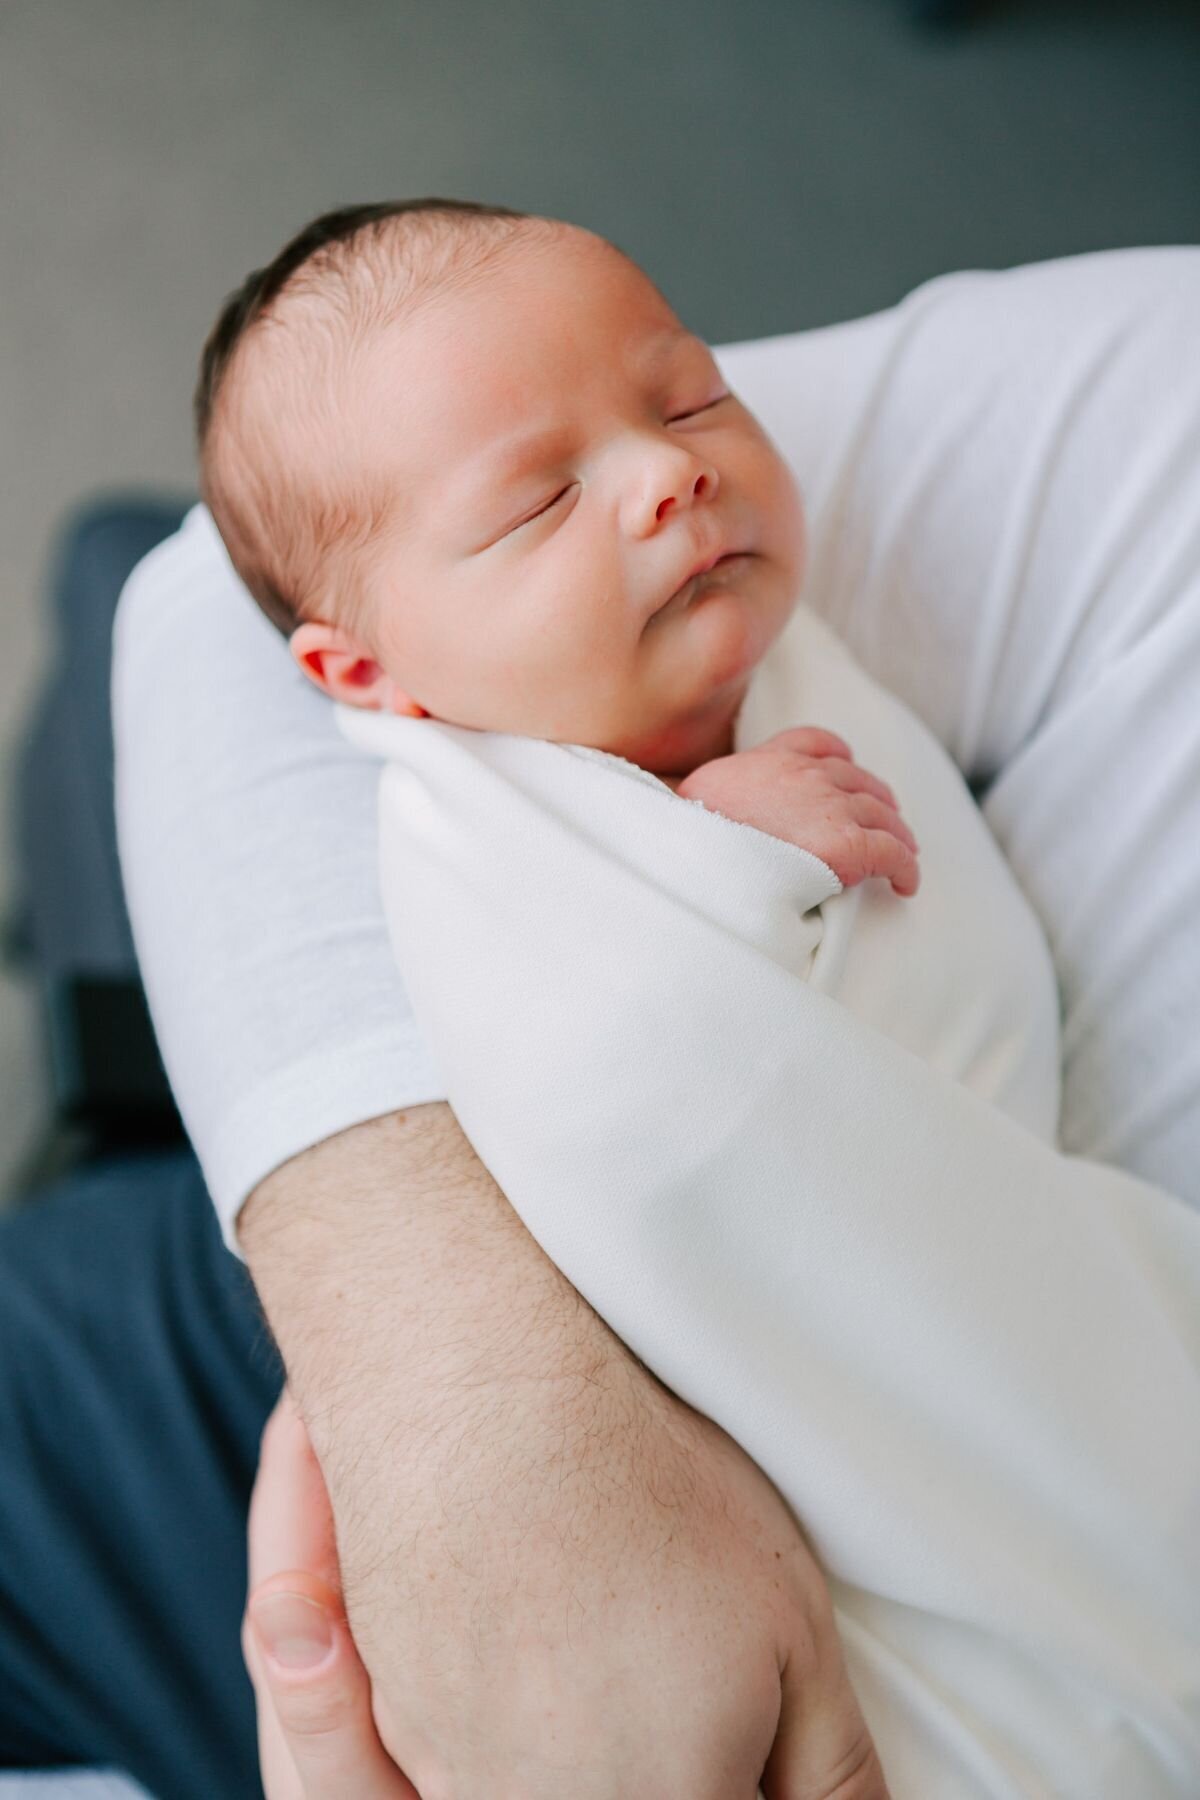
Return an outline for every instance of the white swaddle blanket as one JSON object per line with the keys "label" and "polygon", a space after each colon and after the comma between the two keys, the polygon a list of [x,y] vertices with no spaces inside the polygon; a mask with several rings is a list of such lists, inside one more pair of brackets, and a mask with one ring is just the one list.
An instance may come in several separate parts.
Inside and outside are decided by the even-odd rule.
{"label": "white swaddle blanket", "polygon": [[816,857],[688,802],[624,760],[590,749],[338,708],[348,738],[388,760],[381,783],[381,877],[389,927],[416,1016],[462,1128],[529,1230],[582,1294],[665,1383],[742,1443],[796,1511],[829,1575],[849,1668],[896,1800],[1067,1795],[1089,1800],[1145,1800],[1200,1792],[1200,1217],[1126,1174],[1055,1151],[1058,1051],[1052,966],[1038,929],[952,763],[920,723],[865,675],[804,606],[757,673],[736,726],[739,750],[794,724],[818,724],[846,736],[859,760],[892,785],[921,845],[922,890],[904,901],[878,881],[846,894]]}

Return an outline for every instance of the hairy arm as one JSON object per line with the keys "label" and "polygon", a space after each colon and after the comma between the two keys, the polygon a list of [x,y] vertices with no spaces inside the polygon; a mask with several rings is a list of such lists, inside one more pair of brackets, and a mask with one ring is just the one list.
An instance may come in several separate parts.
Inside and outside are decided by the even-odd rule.
{"label": "hairy arm", "polygon": [[478,1397],[494,1411],[499,1386],[527,1384],[536,1391],[521,1404],[564,1413],[601,1379],[638,1380],[666,1394],[542,1252],[479,1161],[446,1103],[405,1110],[345,1131],[292,1159],[255,1189],[239,1216],[239,1238],[326,1474],[343,1487],[367,1472],[342,1437],[389,1409],[389,1442],[382,1451],[419,1459],[450,1431],[469,1432]]}
{"label": "hairy arm", "polygon": [[863,1800],[885,1794],[869,1737],[848,1684],[825,1586],[792,1517],[763,1473],[721,1430],[686,1407],[649,1374],[543,1254],[476,1157],[447,1105],[435,1103],[355,1127],[295,1158],[259,1186],[240,1215],[239,1236],[330,1489],[349,1621],[373,1681],[376,1718],[389,1753],[423,1793],[507,1793],[613,1800],[637,1790],[701,1800],[751,1800],[760,1779],[768,1796],[833,1793]]}

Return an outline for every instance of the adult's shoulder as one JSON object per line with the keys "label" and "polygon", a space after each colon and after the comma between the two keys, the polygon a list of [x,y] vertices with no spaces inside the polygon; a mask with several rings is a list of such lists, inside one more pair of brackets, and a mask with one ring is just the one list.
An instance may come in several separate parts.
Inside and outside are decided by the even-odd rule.
{"label": "adult's shoulder", "polygon": [[1002,271],[961,271],[929,282],[883,313],[820,330],[732,346],[720,353],[726,373],[790,460],[805,495],[811,529],[807,600],[834,626],[870,670],[916,709],[974,780],[993,777],[1070,692],[1091,679],[1116,638],[1126,643],[1181,599],[1169,548],[1200,507],[1200,358],[1195,355],[1195,319],[1200,316],[1200,249],[1182,246],[1093,253]]}
{"label": "adult's shoulder", "polygon": [[999,270],[958,270],[927,281],[884,310],[830,325],[719,345],[715,353],[732,384],[770,432],[802,480],[829,476],[865,438],[876,438],[886,422],[876,411],[889,390],[920,388],[931,417],[953,409],[968,391],[996,382],[1036,389],[1045,370],[1061,369],[1064,359],[1139,347],[1157,359],[1194,344],[1197,296],[1200,291],[1200,246],[1166,246],[1094,252]]}
{"label": "adult's shoulder", "polygon": [[124,584],[117,608],[113,641],[115,700],[119,709],[128,696],[128,684],[136,681],[149,664],[156,672],[186,653],[191,671],[211,660],[214,667],[228,662],[231,643],[239,655],[251,653],[277,674],[287,674],[278,635],[257,610],[236,573],[208,509],[200,502],[191,508],[176,531],[156,545],[135,567]]}

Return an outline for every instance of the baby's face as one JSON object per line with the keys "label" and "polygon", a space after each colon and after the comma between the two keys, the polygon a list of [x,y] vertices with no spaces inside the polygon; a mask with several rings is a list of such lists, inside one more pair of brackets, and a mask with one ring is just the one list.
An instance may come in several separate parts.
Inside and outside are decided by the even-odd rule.
{"label": "baby's face", "polygon": [[[363,601],[359,667],[343,682],[324,683],[342,699],[404,711],[409,697],[436,718],[464,726],[593,745],[661,773],[682,773],[731,748],[730,729],[754,668],[781,632],[797,600],[803,575],[804,531],[801,500],[789,468],[756,420],[728,389],[705,343],[686,331],[646,277],[591,234],[565,228],[553,245],[513,249],[473,285],[445,296],[371,340],[355,364],[347,400],[355,455],[384,470],[397,502]],[[309,625],[292,636],[293,655],[316,675],[310,649],[324,627]],[[692,571],[721,557],[720,565],[692,582]]]}

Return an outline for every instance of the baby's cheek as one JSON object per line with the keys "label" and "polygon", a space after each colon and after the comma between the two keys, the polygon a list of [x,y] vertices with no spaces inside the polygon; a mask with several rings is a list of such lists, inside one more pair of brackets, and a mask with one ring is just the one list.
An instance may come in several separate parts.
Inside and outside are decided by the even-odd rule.
{"label": "baby's cheek", "polygon": [[803,577],[807,551],[807,529],[805,509],[799,486],[791,469],[775,452],[771,458],[770,480],[765,485],[763,524],[768,535],[769,543],[779,561],[786,567],[797,587]]}

